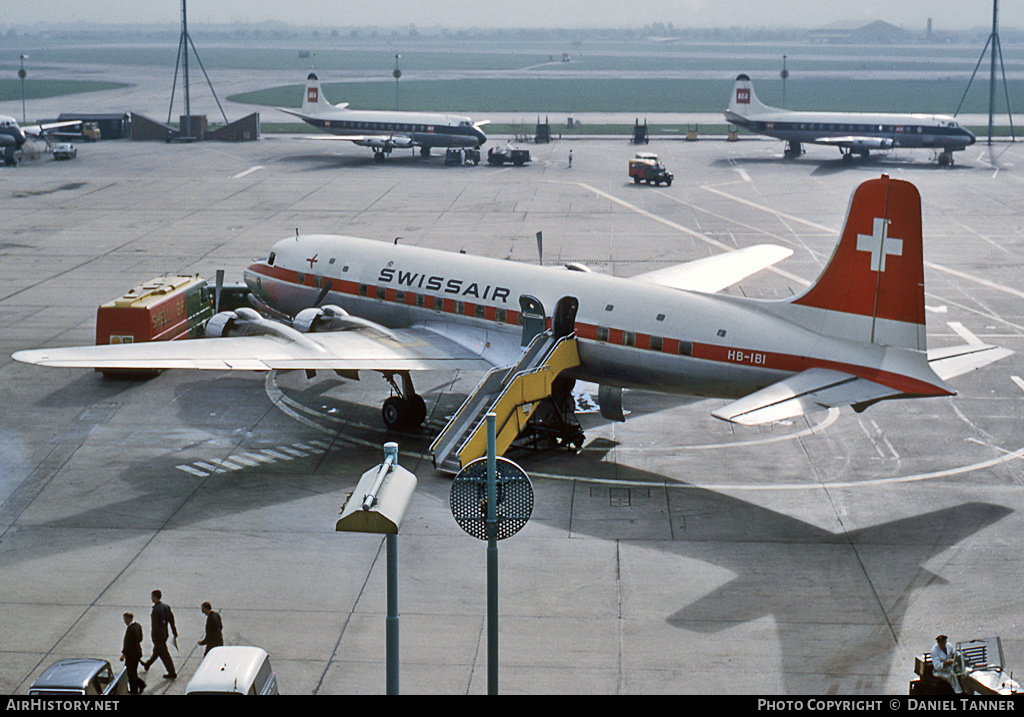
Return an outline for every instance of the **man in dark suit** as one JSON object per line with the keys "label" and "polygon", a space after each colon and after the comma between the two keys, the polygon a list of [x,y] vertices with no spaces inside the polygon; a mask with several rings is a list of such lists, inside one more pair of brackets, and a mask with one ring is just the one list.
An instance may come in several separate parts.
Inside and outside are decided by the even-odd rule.
{"label": "man in dark suit", "polygon": [[204,657],[214,647],[223,645],[223,628],[221,616],[217,612],[212,610],[212,605],[208,602],[203,602],[201,606],[202,613],[207,616],[206,625],[206,632],[204,638],[197,643],[200,645],[205,645]]}
{"label": "man in dark suit", "polygon": [[121,659],[125,664],[128,675],[129,694],[142,694],[146,686],[145,682],[138,677],[138,667],[143,655],[142,647],[143,633],[141,625],[134,621],[133,613],[125,612],[122,616],[127,627],[124,637]]}
{"label": "man in dark suit", "polygon": [[168,637],[173,634],[176,646],[178,637],[173,614],[170,607],[161,601],[162,594],[160,590],[154,590],[151,594],[151,598],[154,604],[151,613],[151,636],[154,652],[150,659],[143,662],[144,669],[147,670],[157,658],[161,659],[168,672],[163,676],[168,679],[173,679],[177,677],[174,665],[167,647]]}

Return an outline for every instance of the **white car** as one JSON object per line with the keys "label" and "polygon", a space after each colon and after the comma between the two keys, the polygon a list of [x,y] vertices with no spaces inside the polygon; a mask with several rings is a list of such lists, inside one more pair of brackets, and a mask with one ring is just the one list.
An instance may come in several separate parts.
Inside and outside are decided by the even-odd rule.
{"label": "white car", "polygon": [[278,689],[276,676],[271,666],[268,654],[260,648],[249,646],[219,646],[211,649],[200,664],[186,688],[186,694],[234,694],[265,695],[278,694]]}
{"label": "white car", "polygon": [[53,153],[54,159],[58,160],[75,158],[77,155],[77,149],[72,143],[61,143],[53,145]]}

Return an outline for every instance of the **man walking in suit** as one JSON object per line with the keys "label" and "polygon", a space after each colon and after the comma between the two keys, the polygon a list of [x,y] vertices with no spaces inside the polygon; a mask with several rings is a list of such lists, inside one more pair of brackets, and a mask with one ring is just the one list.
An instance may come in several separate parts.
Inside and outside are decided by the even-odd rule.
{"label": "man walking in suit", "polygon": [[212,605],[208,602],[203,602],[201,606],[202,613],[207,616],[206,625],[206,630],[204,638],[197,643],[200,645],[205,645],[204,657],[214,647],[223,645],[223,628],[221,616],[217,612],[212,610]]}
{"label": "man walking in suit", "polygon": [[149,660],[143,662],[144,669],[147,670],[157,658],[161,659],[168,672],[163,676],[168,679],[173,679],[177,677],[174,665],[167,647],[168,634],[173,634],[176,643],[178,637],[173,614],[170,607],[161,601],[162,594],[160,590],[152,590],[151,598],[154,604],[151,613],[151,636],[154,648],[153,654]]}
{"label": "man walking in suit", "polygon": [[146,686],[145,682],[138,677],[138,667],[143,655],[142,647],[143,631],[140,625],[134,621],[133,613],[125,612],[122,616],[127,627],[124,637],[121,659],[125,664],[128,677],[129,694],[142,694]]}

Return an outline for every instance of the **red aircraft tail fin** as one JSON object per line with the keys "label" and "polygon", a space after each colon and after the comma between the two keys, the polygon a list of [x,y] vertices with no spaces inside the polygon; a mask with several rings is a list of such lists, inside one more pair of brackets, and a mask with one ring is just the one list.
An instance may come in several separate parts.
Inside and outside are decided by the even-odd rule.
{"label": "red aircraft tail fin", "polygon": [[855,340],[925,351],[924,277],[920,194],[912,183],[883,176],[864,182],[854,191],[841,239],[827,266],[812,287],[792,300],[792,304],[824,312],[820,318],[822,329],[825,333]]}

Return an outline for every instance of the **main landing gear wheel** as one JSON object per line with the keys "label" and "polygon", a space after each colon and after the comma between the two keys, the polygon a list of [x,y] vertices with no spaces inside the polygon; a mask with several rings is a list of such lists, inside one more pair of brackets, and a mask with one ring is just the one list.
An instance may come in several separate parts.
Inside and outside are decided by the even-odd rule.
{"label": "main landing gear wheel", "polygon": [[417,394],[413,394],[408,400],[394,395],[385,400],[382,406],[382,418],[389,431],[405,431],[417,429],[426,418],[426,405],[424,399]]}
{"label": "main landing gear wheel", "polygon": [[[424,422],[427,412],[426,404],[422,396],[416,393],[410,376],[408,372],[384,373],[385,378],[392,387],[397,395],[393,395],[384,401],[381,412],[383,421],[389,431],[406,431],[418,429]],[[395,379],[397,374],[401,379],[401,387]]]}

